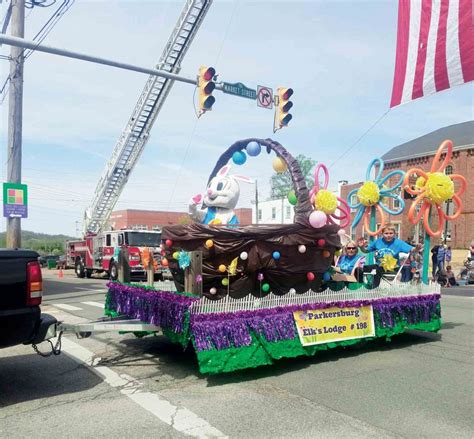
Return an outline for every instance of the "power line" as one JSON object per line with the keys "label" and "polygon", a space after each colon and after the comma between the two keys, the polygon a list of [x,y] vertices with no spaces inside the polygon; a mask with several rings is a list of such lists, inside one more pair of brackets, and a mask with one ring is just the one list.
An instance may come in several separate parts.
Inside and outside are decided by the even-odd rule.
{"label": "power line", "polygon": [[[63,2],[56,10],[33,38],[33,42],[37,40],[38,44],[41,44],[54,27],[69,9],[73,4],[75,0],[63,0]],[[25,7],[32,10],[35,6],[44,8],[49,7],[55,4],[57,0],[50,0],[48,3],[47,0],[33,0],[25,2]],[[10,82],[11,76],[10,73],[5,80],[0,92],[0,105],[2,105],[6,97]],[[8,25],[9,18],[7,10],[2,33],[4,34]],[[23,52],[25,61],[35,50],[34,48]],[[9,57],[3,59],[11,59]]]}
{"label": "power line", "polygon": [[[33,38],[33,41],[38,41],[38,46],[44,40],[54,27],[65,14],[69,10],[73,4],[75,0],[63,0],[63,2],[56,10],[42,27]],[[33,53],[35,49],[30,49],[29,51],[25,51],[25,60]],[[35,6],[48,7],[53,5],[57,0],[52,0],[52,3],[42,6],[36,3]]]}
{"label": "power line", "polygon": [[357,145],[379,122],[389,113],[390,109],[390,108],[384,112],[363,134],[348,148],[336,159],[328,166],[329,169],[334,165],[343,157]]}

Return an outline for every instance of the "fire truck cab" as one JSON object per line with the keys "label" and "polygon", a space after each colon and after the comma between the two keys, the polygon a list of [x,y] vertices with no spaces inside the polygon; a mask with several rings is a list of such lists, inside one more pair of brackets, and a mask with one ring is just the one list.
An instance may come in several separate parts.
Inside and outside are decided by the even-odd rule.
{"label": "fire truck cab", "polygon": [[[85,277],[90,278],[94,272],[99,273],[106,272],[112,280],[118,279],[118,253],[120,249],[128,248],[129,262],[132,277],[139,278],[146,278],[146,269],[142,266],[141,253],[144,248],[152,248],[155,259],[160,257],[161,231],[123,230],[114,230],[110,231],[105,231],[98,234],[90,234],[86,236],[84,240],[72,241],[68,241],[66,246],[68,266],[73,266],[78,277],[83,278]],[[155,273],[155,276],[159,278],[161,273]]]}

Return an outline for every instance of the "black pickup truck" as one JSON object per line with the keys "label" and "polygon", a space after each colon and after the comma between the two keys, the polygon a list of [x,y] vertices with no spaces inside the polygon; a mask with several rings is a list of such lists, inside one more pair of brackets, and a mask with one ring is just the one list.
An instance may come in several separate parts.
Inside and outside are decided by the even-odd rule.
{"label": "black pickup truck", "polygon": [[37,344],[45,340],[55,337],[57,320],[48,314],[41,313],[40,306],[42,299],[42,275],[37,252],[29,250],[13,249],[0,249],[0,348],[23,344]]}

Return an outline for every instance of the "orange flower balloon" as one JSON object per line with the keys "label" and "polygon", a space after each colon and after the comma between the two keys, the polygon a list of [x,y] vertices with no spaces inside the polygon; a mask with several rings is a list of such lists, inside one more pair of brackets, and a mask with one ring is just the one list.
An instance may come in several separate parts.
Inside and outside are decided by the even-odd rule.
{"label": "orange flower balloon", "polygon": [[[449,140],[445,140],[440,146],[433,160],[430,172],[425,172],[418,168],[413,168],[407,171],[403,184],[406,191],[410,194],[416,197],[408,212],[408,219],[413,224],[417,224],[422,218],[425,230],[432,237],[440,237],[446,221],[458,218],[462,211],[463,205],[460,196],[465,192],[467,184],[465,177],[457,174],[446,175],[444,171],[451,160],[452,156],[453,143]],[[429,214],[431,207],[435,207],[438,213],[439,218],[437,231],[433,231],[429,222]],[[455,205],[455,212],[451,215],[447,215],[442,208],[442,203],[447,201],[452,198]],[[409,186],[410,176],[417,177],[416,183],[414,188]],[[456,193],[453,186],[456,181],[460,184],[459,188]],[[438,164],[445,149],[446,153],[442,163]],[[420,206],[418,213],[416,211],[418,206]]]}

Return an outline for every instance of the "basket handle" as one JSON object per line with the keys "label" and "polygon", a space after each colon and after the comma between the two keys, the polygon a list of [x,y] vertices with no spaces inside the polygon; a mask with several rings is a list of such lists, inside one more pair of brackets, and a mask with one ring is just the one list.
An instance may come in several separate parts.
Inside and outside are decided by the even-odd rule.
{"label": "basket handle", "polygon": [[246,146],[251,142],[256,142],[267,149],[267,153],[274,151],[286,164],[292,180],[296,196],[298,201],[295,207],[295,215],[294,222],[299,224],[308,225],[308,218],[313,209],[310,202],[309,192],[305,180],[298,162],[281,144],[271,139],[264,139],[250,138],[248,139],[240,140],[231,145],[219,158],[215,166],[208,179],[208,183],[216,176],[218,171],[230,160],[235,152],[245,150]]}

